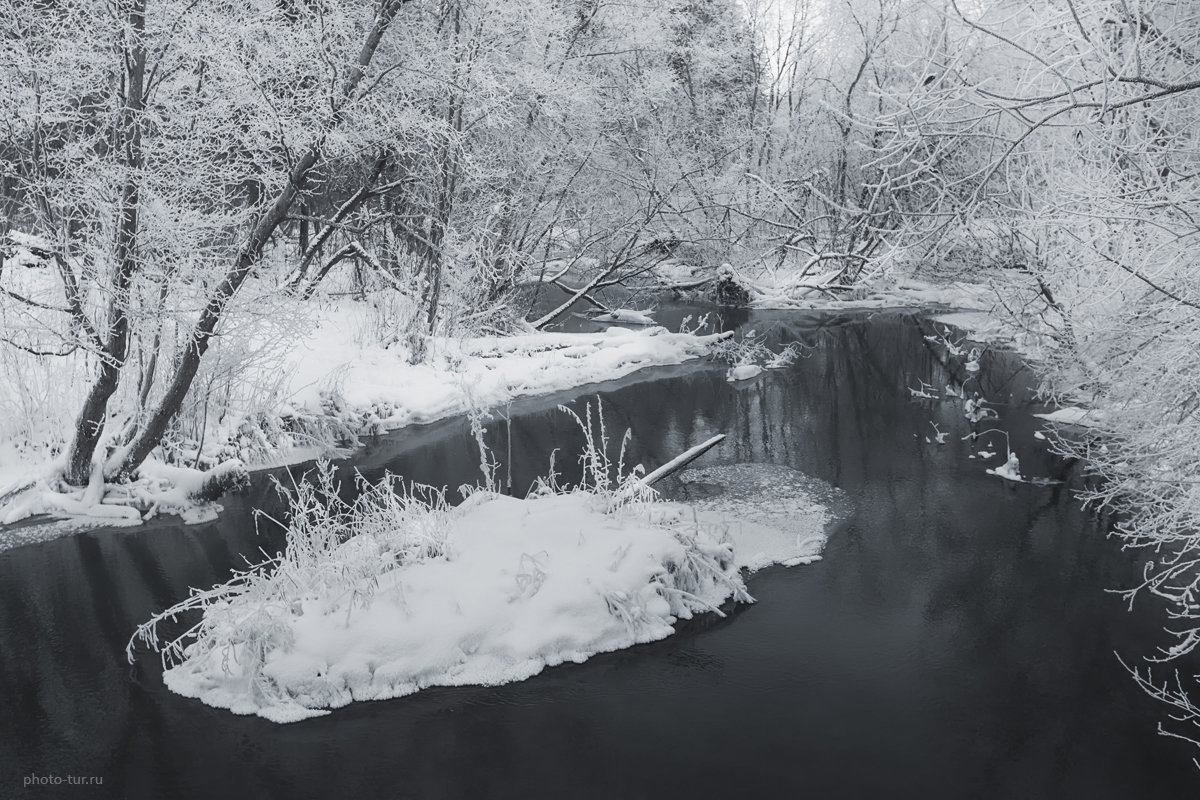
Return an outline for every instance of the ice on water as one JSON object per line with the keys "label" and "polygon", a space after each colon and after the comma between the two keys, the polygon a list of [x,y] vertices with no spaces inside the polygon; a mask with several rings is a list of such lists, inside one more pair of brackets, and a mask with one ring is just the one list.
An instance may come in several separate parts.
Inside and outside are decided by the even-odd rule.
{"label": "ice on water", "polygon": [[698,467],[689,469],[679,475],[680,488],[671,493],[688,503],[702,523],[725,532],[732,544],[737,565],[752,571],[777,563],[792,566],[818,560],[833,523],[845,517],[848,503],[845,492],[824,481],[785,466],[761,463]]}

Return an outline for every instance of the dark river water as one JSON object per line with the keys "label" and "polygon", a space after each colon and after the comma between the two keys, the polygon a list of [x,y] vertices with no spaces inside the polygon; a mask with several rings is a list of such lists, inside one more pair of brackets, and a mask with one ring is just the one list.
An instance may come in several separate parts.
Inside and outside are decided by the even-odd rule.
{"label": "dark river water", "polygon": [[[278,533],[255,533],[251,509],[280,507],[265,479],[247,493],[226,499],[221,521],[189,527],[164,519],[135,529],[97,530],[0,552],[0,797],[241,798],[736,798],[1123,798],[1196,796],[1200,782],[1188,745],[1154,734],[1162,711],[1132,683],[1113,651],[1133,662],[1162,642],[1155,608],[1125,610],[1119,598],[1103,590],[1130,584],[1137,567],[1061,487],[1014,484],[985,474],[959,403],[914,400],[907,389],[922,380],[939,387],[967,376],[922,338],[929,330],[913,315],[894,313],[841,315],[760,314],[747,323],[779,340],[816,346],[793,367],[735,387],[718,364],[697,362],[595,387],[575,396],[602,396],[610,430],[632,429],[636,459],[652,467],[718,432],[729,437],[704,463],[766,462],[790,466],[843,488],[852,510],[833,532],[822,561],[809,566],[766,569],[748,580],[758,603],[681,625],[678,635],[501,687],[436,689],[398,700],[354,704],[325,717],[285,726],[210,708],[165,690],[156,657],[146,653],[131,667],[122,652],[135,626],[158,611],[280,546]],[[464,420],[452,420],[383,437],[354,457],[353,464],[372,477],[386,468],[423,482],[455,486],[478,477],[478,457]],[[555,405],[571,396],[516,402],[488,437],[520,493],[559,447],[559,470],[571,468],[580,435]],[[1073,470],[1041,449],[1028,400],[1031,376],[1006,354],[986,353],[977,386],[994,403],[1026,475],[1074,479]],[[30,776],[102,776],[104,785],[21,788]],[[948,435],[945,445],[932,444],[932,421]]]}

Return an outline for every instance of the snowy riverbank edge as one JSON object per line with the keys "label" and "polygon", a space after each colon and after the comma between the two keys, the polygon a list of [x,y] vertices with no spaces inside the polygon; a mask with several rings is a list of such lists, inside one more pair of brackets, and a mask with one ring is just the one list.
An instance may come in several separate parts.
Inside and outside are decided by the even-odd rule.
{"label": "snowy riverbank edge", "polygon": [[[761,281],[753,286],[752,307],[759,310],[879,310],[905,308],[919,309],[931,322],[956,329],[967,342],[1011,350],[1036,368],[1045,356],[1044,338],[1051,333],[1037,316],[1018,321],[1004,302],[1004,289],[999,286],[961,281],[932,283],[909,278],[897,280],[887,288],[863,286],[861,298],[834,299],[813,286],[777,286]],[[1033,415],[1055,425],[1082,428],[1103,428],[1109,417],[1105,409],[1084,407],[1075,398],[1060,398],[1059,407]]]}
{"label": "snowy riverbank edge", "polygon": [[[295,430],[334,429],[354,436],[381,433],[450,417],[477,409],[495,408],[521,398],[538,396],[623,377],[646,368],[675,365],[707,355],[711,346],[733,334],[672,333],[660,327],[635,330],[613,327],[599,333],[545,333],[435,341],[427,361],[408,364],[401,353],[381,347],[361,347],[332,318],[296,350],[285,368],[298,388],[275,411],[280,431],[274,441],[266,441],[260,428],[233,419],[224,438],[243,446],[223,451],[219,463],[208,471],[172,466],[149,459],[135,482],[117,485],[94,482],[90,487],[67,487],[61,483],[61,457],[36,461],[11,457],[0,472],[0,525],[9,525],[39,514],[70,522],[73,527],[136,525],[161,513],[176,513],[189,523],[212,520],[221,507],[204,491],[214,478],[258,469],[282,466],[329,454],[331,442],[313,445]],[[260,436],[260,441],[244,442],[246,436]]]}

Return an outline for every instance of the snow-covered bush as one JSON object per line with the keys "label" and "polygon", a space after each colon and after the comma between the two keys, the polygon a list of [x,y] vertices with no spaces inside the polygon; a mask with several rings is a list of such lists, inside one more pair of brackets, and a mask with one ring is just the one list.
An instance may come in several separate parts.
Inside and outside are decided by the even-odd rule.
{"label": "snow-covered bush", "polygon": [[799,342],[790,342],[776,351],[767,346],[767,335],[751,330],[716,342],[711,348],[712,359],[726,361],[735,370],[746,367],[758,367],[762,369],[782,368],[791,365],[801,354],[804,346]]}
{"label": "snow-covered bush", "polygon": [[[242,665],[246,679],[264,691],[270,687],[258,675],[266,655],[274,649],[287,646],[291,635],[284,621],[303,601],[318,602],[321,613],[345,612],[348,618],[355,608],[367,605],[380,575],[405,564],[443,555],[449,518],[444,492],[405,482],[389,474],[377,484],[358,479],[359,496],[353,501],[342,500],[332,464],[320,461],[313,480],[299,480],[289,491],[278,485],[288,496],[287,547],[282,555],[235,574],[227,583],[196,593],[139,627],[135,638],[150,644],[162,654],[164,664],[189,659],[204,659],[213,655]],[[193,610],[203,610],[203,616],[195,625],[165,643],[159,640],[158,625]]]}

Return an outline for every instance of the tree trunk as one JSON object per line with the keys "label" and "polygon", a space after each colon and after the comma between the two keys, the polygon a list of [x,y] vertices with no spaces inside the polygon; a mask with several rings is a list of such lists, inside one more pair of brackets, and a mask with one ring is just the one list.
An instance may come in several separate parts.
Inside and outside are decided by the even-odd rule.
{"label": "tree trunk", "polygon": [[129,316],[130,288],[137,269],[137,246],[139,225],[140,173],[143,159],[141,143],[141,113],[144,108],[145,42],[145,0],[127,0],[122,4],[130,35],[122,50],[124,65],[123,85],[124,95],[118,127],[118,153],[124,174],[119,203],[119,220],[115,246],[116,271],[107,317],[108,327],[100,354],[101,360],[98,375],[90,390],[75,424],[74,436],[68,450],[64,479],[71,485],[81,486],[89,483],[96,448],[103,434],[109,400],[118,388],[129,345]]}
{"label": "tree trunk", "polygon": [[302,218],[299,223],[298,240],[298,254],[302,259],[307,252],[309,247],[309,221],[307,218],[310,212],[308,204],[302,202],[301,207]]}
{"label": "tree trunk", "polygon": [[168,425],[181,406],[197,373],[200,362],[221,320],[227,305],[261,258],[263,250],[280,225],[284,222],[321,155],[321,146],[326,136],[342,122],[346,106],[354,97],[385,33],[405,0],[381,0],[374,22],[363,44],[357,61],[340,88],[334,111],[318,132],[314,143],[296,162],[285,185],[265,213],[260,217],[234,263],[211,296],[193,330],[163,398],[123,456],[117,468],[118,474],[132,474],[160,441]]}

